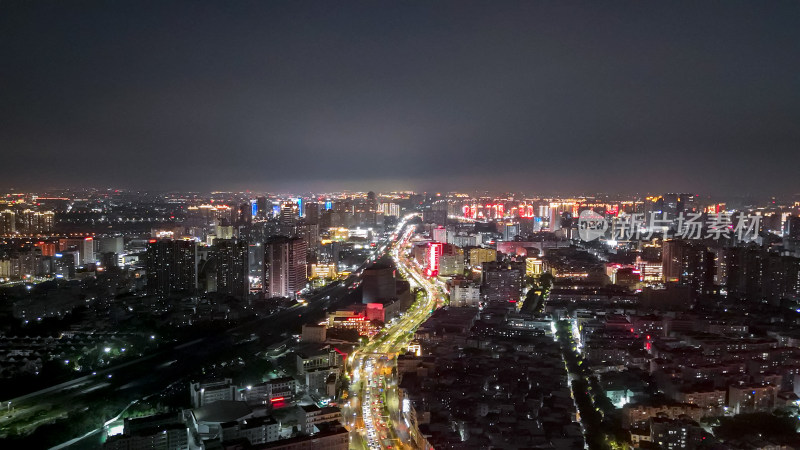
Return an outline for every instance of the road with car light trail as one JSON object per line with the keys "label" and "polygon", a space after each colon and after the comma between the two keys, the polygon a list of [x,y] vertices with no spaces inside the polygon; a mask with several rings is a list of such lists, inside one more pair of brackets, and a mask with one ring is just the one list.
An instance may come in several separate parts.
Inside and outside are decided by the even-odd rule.
{"label": "road with car light trail", "polygon": [[395,367],[397,355],[405,353],[409,343],[413,338],[415,330],[439,307],[445,305],[446,297],[444,284],[434,279],[428,279],[423,275],[420,267],[407,256],[415,230],[413,225],[402,231],[402,236],[390,250],[398,270],[410,283],[412,288],[421,288],[424,292],[406,313],[391,323],[379,334],[353,354],[348,362],[351,381],[350,396],[345,406],[344,414],[346,425],[351,431],[351,448],[367,448],[371,450],[403,448],[416,448],[416,430],[411,429],[402,417],[402,406],[398,400],[397,383]]}

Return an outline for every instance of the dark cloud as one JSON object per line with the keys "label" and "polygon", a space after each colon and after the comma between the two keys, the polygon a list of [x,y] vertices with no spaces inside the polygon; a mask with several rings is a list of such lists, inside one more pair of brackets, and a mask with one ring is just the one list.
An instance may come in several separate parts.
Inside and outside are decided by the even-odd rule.
{"label": "dark cloud", "polygon": [[784,193],[797,191],[797,168],[800,164],[800,8],[797,2],[232,2],[17,2],[0,2],[0,187],[109,185],[148,188],[218,189],[353,188],[500,188],[533,190],[691,190],[703,192]]}

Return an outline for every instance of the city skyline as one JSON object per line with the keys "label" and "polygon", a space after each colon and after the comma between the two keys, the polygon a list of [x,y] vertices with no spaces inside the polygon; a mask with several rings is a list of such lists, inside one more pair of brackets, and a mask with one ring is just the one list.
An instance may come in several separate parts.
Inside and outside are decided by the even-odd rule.
{"label": "city skyline", "polygon": [[[250,448],[346,449],[433,448],[647,448],[646,441],[664,448],[752,448],[799,443],[800,389],[795,376],[800,365],[800,198],[756,202],[720,201],[689,193],[665,193],[644,197],[535,197],[457,193],[363,192],[268,196],[257,192],[167,193],[84,189],[48,192],[5,192],[0,198],[0,354],[0,441],[15,447],[125,449],[157,446],[178,450],[246,445]],[[469,433],[452,433],[455,413],[469,426]],[[498,417],[527,429],[492,426]]]}
{"label": "city skyline", "polygon": [[0,170],[0,185],[30,190],[46,179],[51,186],[107,185],[155,190],[276,189],[490,189],[637,192],[686,191],[745,195],[792,194],[800,140],[799,79],[800,32],[794,24],[800,13],[798,4],[691,3],[599,5],[586,2],[554,5],[509,2],[499,4],[409,3],[387,5],[246,3],[234,5],[153,2],[126,6],[93,1],[80,8],[55,2],[4,3],[0,27],[0,53],[4,61],[0,142],[5,162]]}
{"label": "city skyline", "polygon": [[[93,198],[104,195],[117,195],[121,194],[159,196],[189,199],[193,196],[267,196],[273,199],[301,199],[322,201],[326,199],[354,196],[365,196],[371,192],[383,196],[398,194],[411,195],[418,195],[428,198],[452,199],[457,197],[474,198],[502,198],[520,200],[536,200],[593,199],[610,202],[623,200],[642,201],[652,196],[662,196],[666,194],[690,195],[705,202],[731,202],[736,206],[761,205],[771,204],[773,206],[790,205],[800,200],[800,192],[784,193],[741,194],[736,192],[714,194],[707,192],[692,192],[686,188],[669,191],[650,190],[633,192],[599,191],[511,190],[466,189],[462,190],[446,190],[442,189],[418,190],[409,188],[384,190],[372,189],[368,186],[363,189],[339,189],[319,190],[299,188],[295,190],[285,189],[266,190],[246,189],[183,190],[179,189],[146,189],[110,187],[58,188],[36,188],[28,189],[6,188],[0,186],[5,191],[7,196],[64,196],[68,197],[79,195]],[[232,197],[227,199],[230,204]]]}
{"label": "city skyline", "polygon": [[0,0],[0,448],[125,450],[459,450],[476,449],[703,450],[800,450],[800,2],[441,0],[364,1]]}

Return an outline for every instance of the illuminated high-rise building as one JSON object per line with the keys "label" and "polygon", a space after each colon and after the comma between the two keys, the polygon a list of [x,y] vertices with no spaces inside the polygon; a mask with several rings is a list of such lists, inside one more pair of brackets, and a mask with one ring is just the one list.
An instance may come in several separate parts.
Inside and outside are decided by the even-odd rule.
{"label": "illuminated high-rise building", "polygon": [[259,214],[259,208],[258,203],[256,199],[251,199],[250,202],[251,216],[252,218],[256,218]]}
{"label": "illuminated high-rise building", "polygon": [[302,219],[296,227],[296,234],[301,237],[307,244],[309,255],[314,257],[312,261],[316,259],[316,254],[319,248],[319,224],[309,222],[305,219]]}
{"label": "illuminated high-rise building", "polygon": [[443,276],[458,276],[463,275],[465,267],[464,257],[463,253],[455,253],[451,254],[444,254],[440,256],[439,274]]}
{"label": "illuminated high-rise building", "polygon": [[537,216],[540,217],[545,218],[549,218],[550,216],[550,207],[547,205],[539,205],[538,207],[538,211]]}
{"label": "illuminated high-rise building", "polygon": [[676,212],[678,215],[682,213],[688,213],[695,212],[697,208],[696,200],[697,196],[694,194],[682,193],[678,195],[676,208]]}
{"label": "illuminated high-rise building", "polygon": [[487,262],[483,264],[482,275],[483,295],[487,302],[510,302],[515,303],[520,300],[526,267],[524,263]]}
{"label": "illuminated high-rise building", "polygon": [[717,251],[716,282],[725,288],[728,296],[740,299],[746,299],[757,303],[766,302],[777,306],[782,300],[790,298],[800,298],[800,259],[790,256],[755,247],[728,247]]}
{"label": "illuminated high-rise building", "polygon": [[663,277],[665,282],[674,282],[691,286],[696,293],[709,294],[713,290],[715,270],[715,256],[704,244],[683,240],[668,240],[663,243],[662,250]]}
{"label": "illuminated high-rise building", "polygon": [[218,293],[229,295],[239,299],[246,299],[249,291],[249,274],[248,253],[249,247],[246,241],[231,239],[216,239],[213,251],[213,257],[216,258],[216,288]]}
{"label": "illuminated high-rise building", "polygon": [[69,280],[75,277],[75,259],[72,255],[65,253],[56,253],[52,259],[52,266],[51,271],[56,278]]}
{"label": "illuminated high-rise building", "polygon": [[441,225],[447,225],[447,217],[448,203],[444,200],[437,200],[432,202],[430,206],[423,210],[423,221],[426,223],[433,223]]}
{"label": "illuminated high-rise building", "polygon": [[297,237],[291,238],[277,237],[266,241],[265,246],[265,279],[269,286],[268,292],[270,297],[280,297],[295,298],[298,292],[305,287],[307,280],[307,243],[301,238]]}
{"label": "illuminated high-rise building", "polygon": [[376,212],[378,208],[378,205],[376,195],[373,191],[369,191],[367,195],[366,211],[371,212]]}
{"label": "illuminated high-rise building", "polygon": [[300,212],[299,205],[294,202],[283,202],[280,207],[280,215],[279,219],[282,226],[291,226],[295,225],[300,216]]}
{"label": "illuminated high-rise building", "polygon": [[197,287],[198,278],[197,273],[198,259],[197,245],[195,241],[185,240],[151,240],[147,246],[146,259],[147,281],[147,291],[149,295],[156,295],[163,298],[181,292],[193,292]]}
{"label": "illuminated high-rise building", "polygon": [[529,257],[525,259],[526,267],[526,276],[533,276],[540,275],[543,271],[542,269],[543,263],[542,259],[534,257]]}
{"label": "illuminated high-rise building", "polygon": [[20,213],[16,220],[19,222],[19,231],[24,234],[31,235],[48,234],[52,231],[54,223],[54,213],[51,211],[44,211],[44,212],[27,209]]}
{"label": "illuminated high-rise building", "polygon": [[253,208],[250,202],[240,204],[238,210],[234,212],[235,216],[232,221],[236,226],[245,226],[252,223],[253,215]]}
{"label": "illuminated high-rise building", "polygon": [[223,225],[217,225],[214,229],[215,232],[214,237],[216,239],[233,239],[236,235],[236,230],[233,226]]}
{"label": "illuminated high-rise building", "polygon": [[226,205],[214,204],[204,204],[197,206],[191,206],[187,207],[187,218],[195,220],[205,225],[218,224],[231,219],[232,209]]}
{"label": "illuminated high-rise building", "polygon": [[784,221],[783,228],[784,236],[788,238],[796,240],[800,240],[800,217],[796,216],[788,215]]}
{"label": "illuminated high-rise building", "polygon": [[502,241],[513,241],[516,236],[520,234],[520,227],[518,223],[510,222],[497,222],[497,228],[498,232],[502,235]]}
{"label": "illuminated high-rise building", "polygon": [[469,264],[473,267],[483,266],[481,265],[488,262],[495,262],[497,259],[497,251],[493,249],[487,248],[473,248],[469,250]]}
{"label": "illuminated high-rise building", "polygon": [[378,212],[382,212],[386,216],[392,216],[399,217],[400,213],[400,206],[395,203],[383,203],[382,202]]}
{"label": "illuminated high-rise building", "polygon": [[57,252],[58,247],[58,243],[54,241],[37,241],[34,245],[41,250],[42,256],[46,256],[53,257]]}
{"label": "illuminated high-rise building", "polygon": [[430,242],[426,248],[425,265],[426,274],[431,277],[435,277],[438,276],[440,267],[440,261],[443,251],[444,243]]}
{"label": "illuminated high-rise building", "polygon": [[12,209],[7,209],[0,212],[0,235],[13,235],[16,230],[16,214]]}
{"label": "illuminated high-rise building", "polygon": [[271,207],[268,203],[267,197],[261,196],[256,198],[255,202],[257,210],[257,216],[262,219],[267,217],[270,211]]}
{"label": "illuminated high-rise building", "polygon": [[76,262],[81,265],[90,264],[96,262],[94,246],[94,240],[91,236],[84,238],[63,238],[59,239],[58,246],[59,253],[71,250],[77,250],[79,253],[79,261]]}

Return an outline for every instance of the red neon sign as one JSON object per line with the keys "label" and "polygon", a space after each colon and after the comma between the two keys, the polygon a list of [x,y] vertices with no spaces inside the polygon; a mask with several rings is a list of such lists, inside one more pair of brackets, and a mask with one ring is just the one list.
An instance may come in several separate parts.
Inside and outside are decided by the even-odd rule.
{"label": "red neon sign", "polygon": [[285,397],[276,397],[269,400],[273,403],[274,403],[286,400],[285,399]]}

